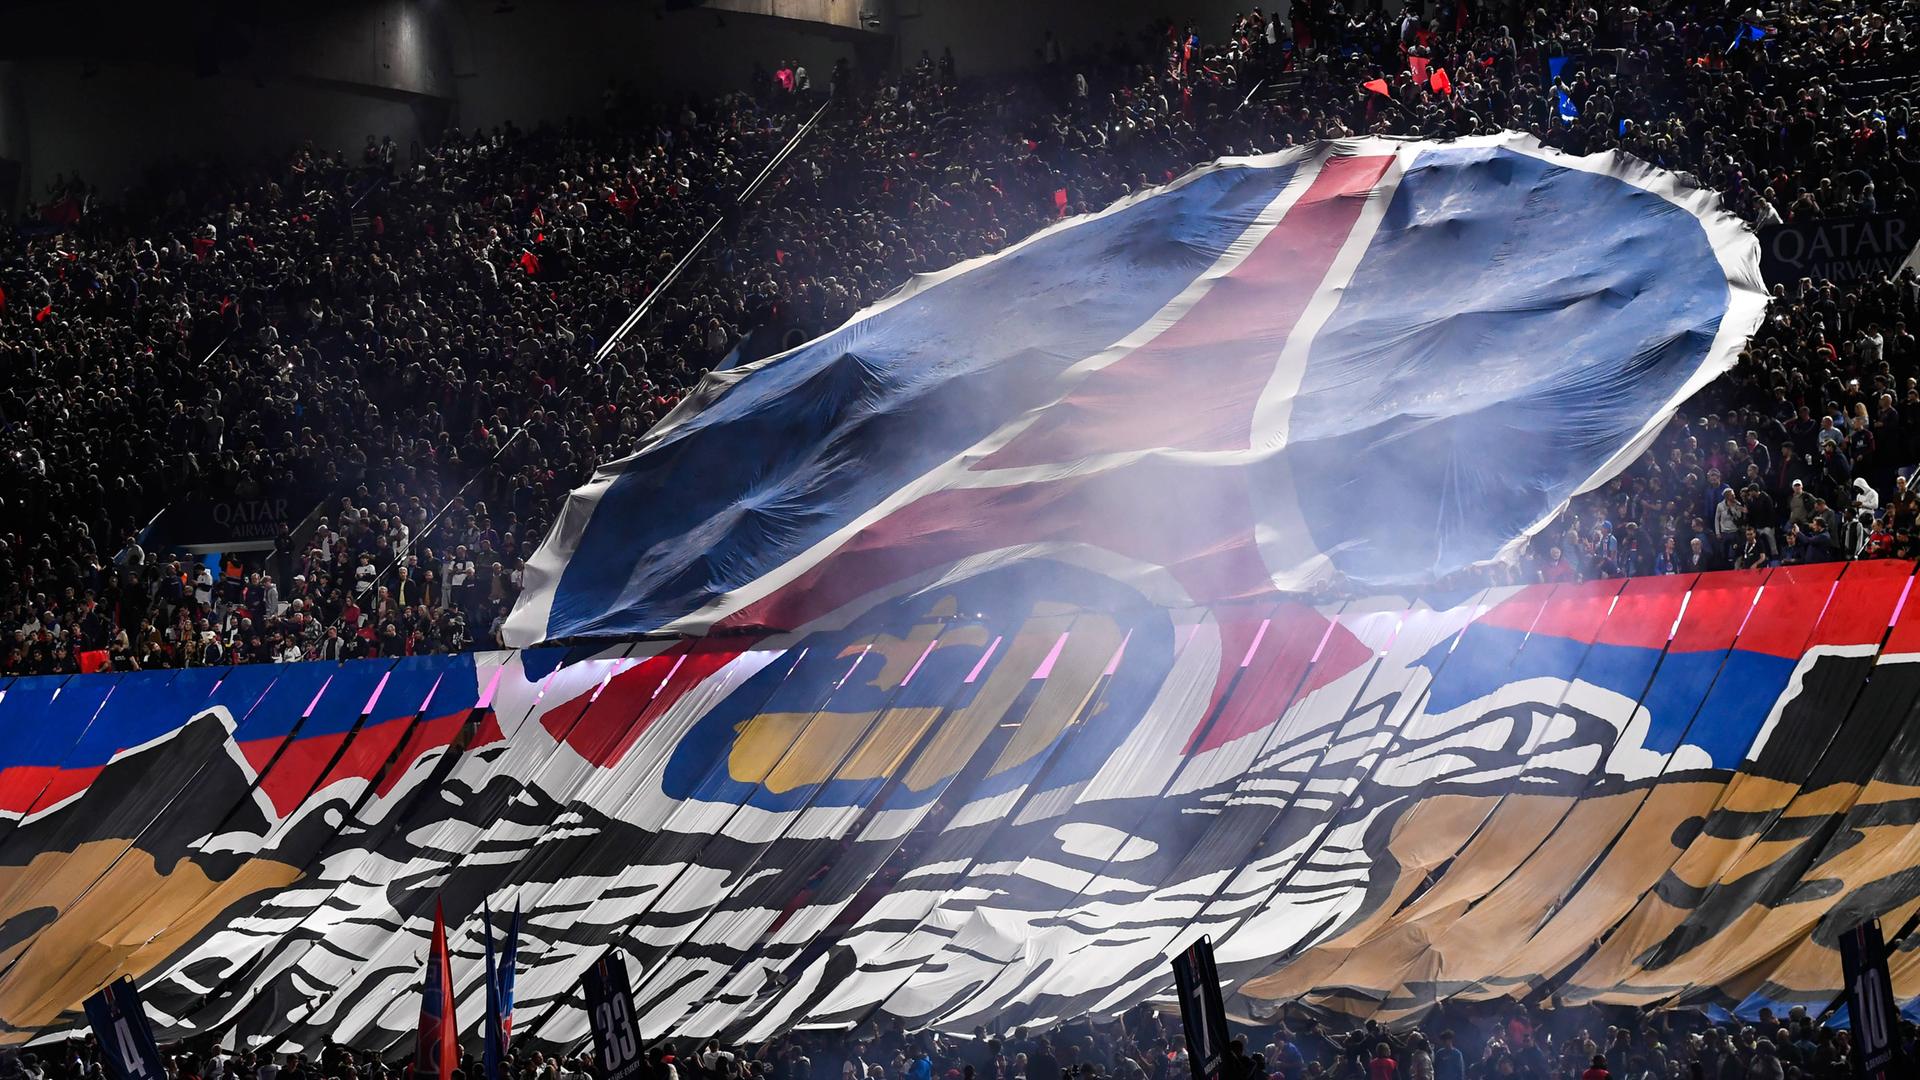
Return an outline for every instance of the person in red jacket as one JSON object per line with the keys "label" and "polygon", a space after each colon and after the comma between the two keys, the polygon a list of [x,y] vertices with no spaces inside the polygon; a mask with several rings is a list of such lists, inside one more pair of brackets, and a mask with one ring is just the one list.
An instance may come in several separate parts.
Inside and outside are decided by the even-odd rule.
{"label": "person in red jacket", "polygon": [[1582,1074],[1582,1080],[1611,1080],[1612,1075],[1607,1066],[1605,1054],[1595,1054],[1592,1059],[1591,1064]]}
{"label": "person in red jacket", "polygon": [[1389,1045],[1384,1041],[1374,1047],[1373,1056],[1369,1063],[1369,1080],[1397,1080],[1398,1064],[1391,1056]]}

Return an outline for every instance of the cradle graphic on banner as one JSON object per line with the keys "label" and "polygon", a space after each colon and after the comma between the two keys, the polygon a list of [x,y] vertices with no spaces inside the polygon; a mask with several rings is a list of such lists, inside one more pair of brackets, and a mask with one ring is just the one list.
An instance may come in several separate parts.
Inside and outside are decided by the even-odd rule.
{"label": "cradle graphic on banner", "polygon": [[[405,1056],[413,1047],[437,902],[444,904],[450,1014],[477,1046],[487,1007],[485,910],[522,909],[513,1008],[515,1045],[569,1046],[595,1033],[581,988],[611,947],[631,957],[633,1033],[759,1039],[797,1024],[842,1026],[869,1017],[958,1031],[1118,1012],[1174,991],[1168,958],[1209,937],[1231,1011],[1261,1015],[1293,999],[1394,1024],[1445,1001],[1523,998],[1549,986],[1565,1001],[1820,1009],[1843,988],[1840,936],[1865,920],[1912,909],[1920,851],[1920,617],[1906,563],[1857,563],[1491,590],[1426,601],[1379,598],[1315,606],[1276,596],[1169,610],[1082,568],[1020,564],[877,604],[842,624],[812,631],[386,660],[11,679],[0,693],[0,1039],[77,1030],[81,1001],[118,978],[137,978],[159,1039],[232,1032],[237,1045],[318,1047],[326,1038]],[[1896,952],[1888,973],[1898,1002],[1920,997],[1920,954]]]}

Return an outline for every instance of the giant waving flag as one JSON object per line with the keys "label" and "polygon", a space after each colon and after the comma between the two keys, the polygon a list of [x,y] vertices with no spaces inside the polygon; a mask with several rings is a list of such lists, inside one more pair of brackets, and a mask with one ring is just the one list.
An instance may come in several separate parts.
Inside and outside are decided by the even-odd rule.
{"label": "giant waving flag", "polygon": [[1506,551],[1578,492],[1607,479],[1644,448],[1675,407],[1729,365],[1763,313],[1756,244],[1713,196],[1626,156],[1566,157],[1515,134],[1445,143],[1356,140],[1213,164],[1095,214],[1064,221],[999,254],[920,277],[836,331],[778,357],[711,375],[629,458],[606,466],[575,494],[529,568],[527,591],[506,626],[510,642],[737,627],[800,628],[933,583],[1031,560],[1090,568],[1159,606],[1220,602],[1343,579],[1375,586],[1418,585]]}
{"label": "giant waving flag", "polygon": [[[451,1069],[454,1038],[564,1048],[588,1036],[580,978],[610,947],[635,958],[638,1032],[762,1041],[797,1025],[841,1029],[875,1017],[954,1032],[1111,1014],[1172,991],[1165,958],[1208,936],[1236,1012],[1297,1001],[1391,1024],[1461,999],[1707,1005],[1746,1015],[1830,1001],[1842,980],[1838,935],[1872,917],[1898,925],[1920,904],[1920,615],[1909,564],[1867,562],[1311,603],[1287,591],[1335,578],[1408,584],[1493,555],[1637,452],[1675,406],[1726,364],[1760,312],[1752,243],[1701,194],[1628,159],[1566,159],[1507,136],[1441,145],[1361,141],[1218,165],[909,288],[820,342],[715,376],[641,448],[573,498],[517,619],[522,635],[598,641],[451,656],[0,680],[0,1044],[76,1029],[88,994],[134,976],[161,1039],[227,1036],[249,1047],[348,1044]],[[489,904],[528,915],[491,967]],[[1920,999],[1920,952],[1891,965],[1900,1001]]]}

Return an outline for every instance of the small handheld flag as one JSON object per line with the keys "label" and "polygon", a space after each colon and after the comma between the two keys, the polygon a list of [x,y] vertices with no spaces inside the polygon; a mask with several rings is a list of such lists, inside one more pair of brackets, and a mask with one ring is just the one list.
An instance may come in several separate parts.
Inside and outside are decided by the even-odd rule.
{"label": "small handheld flag", "polygon": [[121,978],[85,1000],[84,1009],[101,1049],[100,1059],[113,1080],[162,1080],[165,1074],[156,1043],[136,988],[130,979]]}
{"label": "small handheld flag", "polygon": [[641,1052],[641,1042],[633,1020],[631,987],[623,959],[610,947],[583,975],[582,987],[597,1054],[599,1080],[637,1080],[647,1067]]}
{"label": "small handheld flag", "polygon": [[515,911],[509,927],[503,949],[499,975],[500,999],[500,1022],[503,1052],[509,1047],[512,1034],[518,937],[521,921],[521,911],[517,897]]}
{"label": "small handheld flag", "polygon": [[1430,79],[1430,87],[1433,92],[1444,95],[1450,95],[1453,86],[1445,69],[1435,69]]}
{"label": "small handheld flag", "polygon": [[415,1080],[452,1080],[458,1058],[457,1037],[453,993],[443,911],[440,903],[436,901],[435,918],[425,975],[414,1068]]}
{"label": "small handheld flag", "polygon": [[483,1071],[485,1080],[500,1080],[501,1070],[504,1055],[503,1038],[499,1023],[500,1009],[498,980],[490,908],[483,905],[482,929],[485,943],[485,1016],[483,1022]]}
{"label": "small handheld flag", "polygon": [[500,1080],[506,1052],[510,1045],[518,932],[520,920],[520,912],[517,904],[499,959],[496,963],[490,912],[483,909],[483,923],[486,945],[486,1003],[487,1013],[484,1024],[483,1068],[487,1080]]}
{"label": "small handheld flag", "polygon": [[1384,97],[1390,97],[1390,91],[1385,78],[1376,78],[1362,84],[1363,88]]}
{"label": "small handheld flag", "polygon": [[1766,29],[1751,24],[1743,23],[1738,33],[1735,34],[1733,39],[1726,52],[1730,55],[1748,41],[1758,42],[1764,39],[1769,33]]}
{"label": "small handheld flag", "polygon": [[1565,91],[1557,91],[1557,115],[1562,122],[1569,123],[1578,118],[1580,114],[1577,108]]}

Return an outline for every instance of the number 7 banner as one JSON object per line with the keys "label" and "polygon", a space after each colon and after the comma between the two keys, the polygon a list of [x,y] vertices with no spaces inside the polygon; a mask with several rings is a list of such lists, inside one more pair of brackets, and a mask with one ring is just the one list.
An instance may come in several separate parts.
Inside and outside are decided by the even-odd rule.
{"label": "number 7 banner", "polygon": [[631,987],[624,962],[616,951],[609,948],[583,976],[583,988],[597,1052],[600,1080],[630,1080],[641,1072],[643,1064],[639,1037],[633,1020]]}
{"label": "number 7 banner", "polygon": [[1220,1080],[1223,1074],[1224,1057],[1230,1037],[1210,938],[1202,937],[1172,961],[1191,1067],[1194,1080]]}
{"label": "number 7 banner", "polygon": [[121,978],[85,1000],[84,1009],[101,1048],[101,1059],[113,1080],[162,1080],[165,1074],[156,1043],[135,986],[131,979]]}

